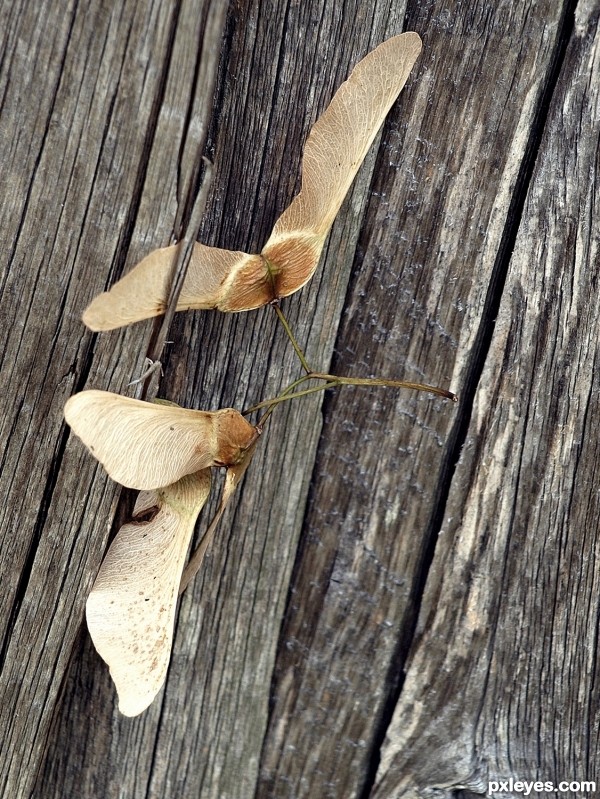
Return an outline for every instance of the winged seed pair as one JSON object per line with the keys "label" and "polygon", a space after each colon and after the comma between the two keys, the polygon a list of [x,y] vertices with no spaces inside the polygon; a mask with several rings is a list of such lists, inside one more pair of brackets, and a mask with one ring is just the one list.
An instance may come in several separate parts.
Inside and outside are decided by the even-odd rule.
{"label": "winged seed pair", "polygon": [[[177,598],[198,570],[222,512],[246,470],[267,419],[277,404],[315,391],[346,384],[409,387],[456,399],[450,391],[404,381],[346,378],[311,370],[279,307],[278,300],[299,290],[314,275],[327,235],[346,194],[385,117],[398,96],[422,47],[418,34],[408,32],[383,42],[357,65],[311,130],[303,152],[301,191],[277,221],[260,255],[217,249],[196,242],[176,310],[205,309],[248,311],[272,303],[301,361],[304,373],[277,397],[260,403],[242,413],[230,408],[213,412],[186,409],[161,401],[151,403],[92,389],[72,396],[64,406],[67,423],[116,482],[140,491],[131,521],[120,529],[104,560],[86,605],[87,622],[95,647],[108,666],[117,689],[121,713],[135,717],[149,706],[165,681],[171,651]],[[83,314],[83,322],[94,331],[108,330],[165,313],[177,245],[153,251],[108,291],[96,297]],[[226,478],[218,511],[184,571],[184,563],[197,518],[210,493],[212,468],[226,467]],[[244,416],[264,408],[258,423],[252,426]],[[308,380],[318,383],[306,388]]]}

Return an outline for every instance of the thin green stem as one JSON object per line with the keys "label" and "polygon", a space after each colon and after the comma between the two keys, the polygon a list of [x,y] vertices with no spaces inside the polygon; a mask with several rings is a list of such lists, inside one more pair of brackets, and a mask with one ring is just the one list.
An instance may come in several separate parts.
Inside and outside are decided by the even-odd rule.
{"label": "thin green stem", "polygon": [[272,305],[300,361],[306,373],[310,374],[311,370],[304,354],[294,336],[290,326],[277,301]]}
{"label": "thin green stem", "polygon": [[[398,388],[405,388],[427,392],[450,399],[454,402],[458,401],[457,396],[451,392],[441,388],[424,384],[407,381],[401,381],[373,378],[362,378],[342,377],[325,373],[309,372],[289,385],[281,394],[276,397],[265,400],[245,410],[242,415],[247,415],[262,408],[267,408],[266,412],[259,421],[257,427],[262,427],[276,406],[283,402],[301,397],[343,385],[370,386],[376,386]],[[308,380],[320,380],[325,382],[321,385],[297,391],[293,390]]]}
{"label": "thin green stem", "polygon": [[267,408],[267,412],[261,416],[256,425],[258,429],[262,430],[267,420],[279,403],[283,401],[293,390],[308,380],[310,380],[310,375],[304,375],[293,382],[276,397],[275,401],[271,400],[266,400],[255,405],[242,412],[243,417],[262,408]]}
{"label": "thin green stem", "polygon": [[[341,385],[339,381],[335,380],[321,385],[308,388],[298,392],[291,393],[287,390],[277,397],[264,401],[254,406],[255,410],[264,407],[268,407],[267,411],[260,421],[259,426],[263,424],[264,421],[275,407],[282,402],[316,393]],[[307,376],[308,379],[313,376]]]}
{"label": "thin green stem", "polygon": [[458,397],[453,393],[447,390],[434,386],[408,381],[399,381],[387,379],[371,378],[360,378],[342,377],[325,373],[313,373],[308,376],[311,378],[323,380],[332,382],[333,381],[341,385],[374,386],[380,386],[396,388],[405,388],[430,393],[450,399],[454,402],[458,402]]}
{"label": "thin green stem", "polygon": [[[252,406],[242,411],[242,416],[247,416],[254,412],[270,405],[273,401],[273,399],[268,399]],[[310,379],[310,375],[305,375],[296,380],[287,387],[284,390],[276,399],[282,396],[286,396],[290,392],[307,380]]]}

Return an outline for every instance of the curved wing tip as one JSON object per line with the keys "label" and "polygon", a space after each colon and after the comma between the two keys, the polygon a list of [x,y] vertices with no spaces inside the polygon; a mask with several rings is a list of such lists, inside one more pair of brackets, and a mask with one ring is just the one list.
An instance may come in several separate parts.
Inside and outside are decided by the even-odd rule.
{"label": "curved wing tip", "polygon": [[63,408],[63,412],[65,420],[69,426],[73,427],[73,423],[76,415],[81,406],[81,400],[80,396],[82,392],[79,392],[69,397],[66,401]]}
{"label": "curved wing tip", "polygon": [[89,403],[92,398],[96,399],[100,396],[108,396],[111,392],[102,391],[98,389],[85,389],[72,394],[66,401],[64,407],[65,415],[74,409],[84,407]]}
{"label": "curved wing tip", "polygon": [[84,311],[81,318],[83,323],[94,332],[98,332],[113,329],[114,325],[108,324],[102,312],[102,307],[104,304],[104,298],[109,295],[106,291],[94,298]]}
{"label": "curved wing tip", "polygon": [[[134,324],[164,314],[166,309],[166,304],[161,301],[152,303],[139,296],[133,299],[126,305],[121,302],[117,304],[111,292],[105,292],[96,296],[84,311],[81,318],[83,323],[94,332],[107,332]],[[196,306],[190,305],[189,310]]]}
{"label": "curved wing tip", "polygon": [[394,36],[382,42],[379,46],[380,47],[387,45],[394,47],[401,48],[404,54],[413,56],[415,60],[421,52],[423,44],[420,35],[414,31],[407,31],[405,32]]}
{"label": "curved wing tip", "polygon": [[406,50],[411,52],[415,59],[418,57],[422,50],[423,44],[421,37],[416,31],[408,31],[396,37],[402,39],[402,43]]}
{"label": "curved wing tip", "polygon": [[414,42],[415,45],[422,47],[422,40],[419,34],[415,31],[406,31],[404,36]]}
{"label": "curved wing tip", "polygon": [[140,696],[118,696],[118,707],[121,714],[127,717],[136,717],[146,710],[153,702],[158,692],[158,690],[151,695],[147,692]]}

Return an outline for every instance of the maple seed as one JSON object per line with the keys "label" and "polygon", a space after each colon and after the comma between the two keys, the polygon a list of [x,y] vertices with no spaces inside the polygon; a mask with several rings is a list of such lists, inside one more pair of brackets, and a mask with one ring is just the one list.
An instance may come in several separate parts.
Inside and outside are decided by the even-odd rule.
{"label": "maple seed", "polygon": [[[277,302],[300,289],[314,274],[327,236],[352,181],[422,48],[417,33],[406,33],[386,41],[360,61],[311,130],[303,154],[301,191],[276,223],[262,253],[254,255],[195,244],[176,310],[217,308],[223,311],[244,311],[272,303],[304,369],[304,375],[290,384],[279,396],[257,403],[242,414],[230,408],[212,412],[185,409],[166,401],[145,402],[94,389],[71,396],[65,406],[65,417],[73,430],[116,482],[140,490],[131,521],[121,527],[107,554],[86,605],[88,627],[96,649],[109,666],[123,715],[136,716],[148,707],[164,683],[171,653],[177,598],[198,571],[222,515],[252,459],[258,439],[272,411],[282,402],[341,385],[404,387],[431,392],[457,401],[451,392],[424,384],[385,379],[341,377],[312,370]],[[177,246],[153,251],[107,293],[97,296],[84,313],[84,322],[94,330],[107,330],[164,313],[167,307],[173,266],[179,256]],[[196,520],[210,493],[212,466],[227,468],[218,510],[184,571],[184,564]],[[243,415],[265,408],[264,414],[254,427]],[[163,322],[168,327],[172,304]]]}
{"label": "maple seed", "polygon": [[212,466],[239,464],[245,452],[257,440],[258,432],[237,410],[227,409],[211,412],[186,409],[170,404],[146,402],[99,390],[87,390],[72,396],[65,405],[65,418],[75,433],[104,467],[112,479],[127,487],[145,490],[160,488],[175,482],[184,476]]}
{"label": "maple seed", "polygon": [[[241,311],[254,309],[299,290],[312,276],[318,264],[325,240],[347,192],[379,129],[405,83],[421,49],[421,40],[416,33],[410,32],[393,37],[380,45],[357,64],[347,81],[341,85],[327,108],[311,129],[303,153],[301,191],[277,221],[260,255],[213,248],[196,242],[176,310],[215,308],[224,311]],[[94,331],[108,330],[165,313],[171,272],[177,253],[177,246],[154,250],[107,292],[97,296],[83,314],[83,322]]]}

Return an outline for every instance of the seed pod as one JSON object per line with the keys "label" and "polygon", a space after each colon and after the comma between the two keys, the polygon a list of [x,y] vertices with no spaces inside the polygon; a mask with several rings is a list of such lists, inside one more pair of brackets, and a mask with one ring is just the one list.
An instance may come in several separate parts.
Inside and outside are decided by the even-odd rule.
{"label": "seed pod", "polygon": [[[393,37],[380,45],[357,64],[347,81],[339,88],[328,107],[311,129],[303,153],[301,191],[277,221],[260,256],[209,247],[199,243],[195,245],[177,305],[177,311],[214,308],[224,311],[241,311],[254,309],[297,291],[311,278],[318,264],[325,240],[347,192],[382,123],[404,85],[421,48],[421,40],[416,33],[409,32]],[[107,292],[97,296],[84,312],[83,322],[93,330],[108,330],[165,313],[171,270],[177,254],[177,246],[154,250]]]}
{"label": "seed pod", "polygon": [[258,432],[235,409],[225,409],[214,412],[191,410],[172,405],[146,402],[103,391],[87,390],[72,396],[65,405],[65,418],[76,434],[105,468],[111,478],[127,487],[146,490],[160,488],[175,482],[184,476],[212,466],[231,466],[241,461],[246,451],[257,438]]}

